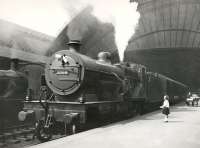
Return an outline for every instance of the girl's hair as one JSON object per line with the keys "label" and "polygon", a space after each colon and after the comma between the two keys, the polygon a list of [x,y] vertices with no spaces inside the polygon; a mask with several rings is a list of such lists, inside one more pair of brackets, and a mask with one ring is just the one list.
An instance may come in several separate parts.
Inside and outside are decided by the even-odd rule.
{"label": "girl's hair", "polygon": [[169,100],[169,96],[168,95],[164,95],[164,99],[165,99]]}

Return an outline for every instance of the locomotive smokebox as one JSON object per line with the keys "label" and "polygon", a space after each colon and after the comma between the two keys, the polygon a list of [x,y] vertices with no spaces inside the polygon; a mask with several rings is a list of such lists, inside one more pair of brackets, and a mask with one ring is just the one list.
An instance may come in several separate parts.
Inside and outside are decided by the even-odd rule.
{"label": "locomotive smokebox", "polygon": [[69,48],[70,52],[71,51],[79,52],[80,50],[81,45],[82,45],[80,41],[81,40],[70,40],[67,44]]}

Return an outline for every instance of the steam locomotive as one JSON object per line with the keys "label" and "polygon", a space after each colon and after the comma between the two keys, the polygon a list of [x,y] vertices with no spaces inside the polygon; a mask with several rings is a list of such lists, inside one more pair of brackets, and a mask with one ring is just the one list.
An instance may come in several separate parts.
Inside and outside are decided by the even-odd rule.
{"label": "steam locomotive", "polygon": [[98,55],[99,59],[95,60],[79,53],[81,43],[78,41],[72,41],[68,43],[69,49],[56,52],[49,60],[46,64],[45,71],[45,75],[41,78],[42,82],[40,98],[36,100],[26,100],[24,103],[24,109],[19,114],[22,120],[26,120],[29,116],[34,116],[36,120],[36,130],[35,134],[39,140],[46,141],[50,139],[53,134],[64,131],[67,134],[74,134],[77,130],[82,129],[89,123],[96,121],[114,120],[117,118],[129,117],[137,113],[141,114],[151,108],[160,106],[164,94],[168,94],[170,98],[170,104],[182,100],[187,93],[187,86],[160,74],[147,71],[146,67],[132,63],[121,63],[113,65],[110,61],[110,54],[107,52],[103,52]]}
{"label": "steam locomotive", "polygon": [[16,60],[12,60],[11,63],[10,70],[0,70],[0,115],[0,131],[4,129],[4,127],[7,127],[15,125],[20,124],[17,117],[19,111],[23,109],[23,103],[22,103],[26,95],[26,93],[28,85],[28,81],[26,76],[24,73],[15,70],[16,63],[17,61]]}

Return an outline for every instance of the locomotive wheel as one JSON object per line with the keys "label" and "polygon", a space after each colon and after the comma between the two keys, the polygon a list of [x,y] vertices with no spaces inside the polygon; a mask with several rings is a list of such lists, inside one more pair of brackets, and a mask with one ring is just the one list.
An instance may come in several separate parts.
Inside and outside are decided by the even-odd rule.
{"label": "locomotive wheel", "polygon": [[45,128],[44,126],[44,122],[45,121],[41,120],[36,123],[37,124],[36,127],[36,133],[35,134],[39,141],[40,140],[42,142],[44,142],[49,141],[52,137],[52,133],[50,128]]}

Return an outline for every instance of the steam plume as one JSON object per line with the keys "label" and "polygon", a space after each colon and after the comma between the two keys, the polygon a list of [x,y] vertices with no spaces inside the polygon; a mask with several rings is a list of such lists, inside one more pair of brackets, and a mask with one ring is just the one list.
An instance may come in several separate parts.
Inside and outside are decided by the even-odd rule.
{"label": "steam plume", "polygon": [[[129,0],[117,0],[119,1],[113,0],[108,0],[110,1],[104,0],[63,0],[64,5],[65,9],[71,18],[75,17],[79,12],[85,8],[85,7],[90,6],[92,7],[92,14],[100,20],[100,21],[105,22],[112,23],[115,27],[115,40],[118,47],[119,52],[121,61],[123,60],[123,57],[124,51],[127,45],[130,38],[134,33],[134,28],[135,28],[139,18],[139,14],[136,10],[137,4],[135,3],[130,3]],[[70,30],[68,31],[68,35],[74,39],[81,39],[81,34],[84,34],[83,29],[81,30],[76,30],[76,32],[73,32],[73,36],[70,36]],[[88,28],[85,28],[86,32]],[[83,25],[84,28],[84,24],[79,24]]]}

